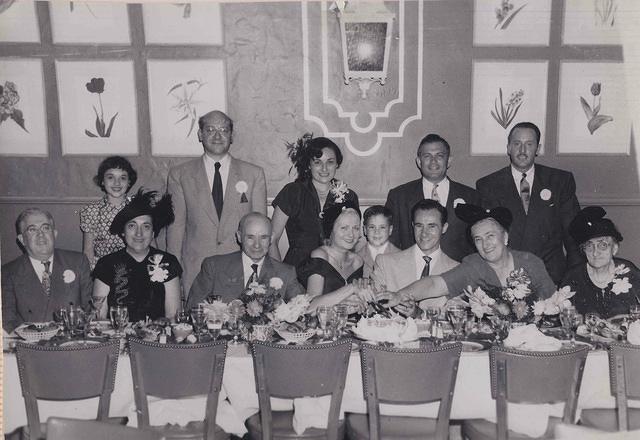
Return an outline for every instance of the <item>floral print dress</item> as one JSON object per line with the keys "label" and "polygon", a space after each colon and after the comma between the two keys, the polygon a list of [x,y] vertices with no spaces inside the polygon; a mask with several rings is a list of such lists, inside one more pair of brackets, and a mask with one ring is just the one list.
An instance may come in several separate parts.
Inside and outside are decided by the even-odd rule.
{"label": "floral print dress", "polygon": [[106,196],[100,200],[83,207],[80,213],[80,229],[86,233],[92,233],[94,236],[94,260],[89,262],[92,270],[98,260],[102,257],[124,248],[125,244],[120,236],[109,233],[109,228],[113,220],[119,211],[131,200],[127,197],[124,202],[116,206],[109,203]]}

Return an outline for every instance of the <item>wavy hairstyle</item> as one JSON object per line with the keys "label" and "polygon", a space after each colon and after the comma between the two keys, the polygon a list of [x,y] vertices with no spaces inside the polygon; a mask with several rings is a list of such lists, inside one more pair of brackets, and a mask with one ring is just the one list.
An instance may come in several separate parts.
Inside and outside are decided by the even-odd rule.
{"label": "wavy hairstyle", "polygon": [[287,154],[292,163],[292,168],[296,168],[297,176],[296,181],[307,181],[311,179],[310,165],[312,160],[321,157],[323,148],[329,148],[334,152],[338,166],[339,167],[344,159],[340,149],[334,142],[327,138],[323,137],[313,138],[313,133],[306,133],[293,143],[289,142],[285,143],[287,150]]}

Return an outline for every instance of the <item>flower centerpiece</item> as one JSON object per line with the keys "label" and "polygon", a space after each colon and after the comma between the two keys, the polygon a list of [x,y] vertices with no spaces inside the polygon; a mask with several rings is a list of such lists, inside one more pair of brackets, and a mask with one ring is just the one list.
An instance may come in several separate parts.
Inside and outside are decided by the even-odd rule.
{"label": "flower centerpiece", "polygon": [[317,318],[306,313],[311,300],[308,295],[298,295],[290,300],[288,303],[283,303],[279,305],[274,314],[274,320],[276,323],[276,330],[281,337],[287,342],[300,343],[304,342],[315,335],[317,326]]}
{"label": "flower centerpiece", "polygon": [[544,316],[550,316],[559,315],[563,308],[571,306],[571,301],[568,299],[575,295],[575,292],[571,291],[569,286],[562,287],[564,288],[559,289],[550,297],[544,300],[539,300],[534,303],[534,314],[536,322]]}
{"label": "flower centerpiece", "polygon": [[240,318],[241,328],[246,332],[250,339],[256,330],[263,333],[267,330],[262,326],[269,326],[274,318],[274,312],[283,301],[282,296],[280,291],[283,285],[283,281],[277,277],[272,277],[269,281],[267,285],[252,281],[239,298],[245,306],[245,312]]}

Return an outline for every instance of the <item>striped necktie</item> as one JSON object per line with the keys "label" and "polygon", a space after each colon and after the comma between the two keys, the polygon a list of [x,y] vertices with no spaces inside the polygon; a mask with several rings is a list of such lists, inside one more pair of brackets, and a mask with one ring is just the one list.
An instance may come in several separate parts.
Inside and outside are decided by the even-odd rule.
{"label": "striped necktie", "polygon": [[527,174],[522,172],[522,178],[520,182],[520,194],[525,212],[528,213],[528,209],[530,201],[530,183],[526,180]]}
{"label": "striped necktie", "polygon": [[43,289],[48,296],[50,295],[51,291],[51,275],[50,268],[51,262],[49,261],[42,261],[41,263],[44,265],[45,269],[42,275],[42,278],[41,282]]}
{"label": "striped necktie", "polygon": [[440,202],[439,196],[437,190],[437,189],[439,185],[437,184],[436,183],[433,187],[431,194],[431,199],[435,201]]}

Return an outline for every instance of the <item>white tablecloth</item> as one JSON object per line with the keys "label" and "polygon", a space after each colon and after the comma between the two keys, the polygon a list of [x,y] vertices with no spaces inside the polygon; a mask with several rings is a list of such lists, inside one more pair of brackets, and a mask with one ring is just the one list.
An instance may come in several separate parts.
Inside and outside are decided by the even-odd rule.
{"label": "white tablecloth", "polygon": [[[245,419],[258,412],[258,399],[256,395],[252,361],[244,346],[230,347],[225,365],[220,405],[216,422],[228,432],[242,435],[245,431],[243,424]],[[488,418],[495,417],[495,401],[491,399],[488,352],[462,353],[451,413],[451,419]],[[615,399],[610,395],[607,352],[597,351],[589,354],[584,374],[579,403],[579,408],[615,408]],[[22,399],[15,355],[5,353],[3,383],[4,430],[8,433],[27,423],[25,407]],[[121,356],[118,365],[115,388],[111,400],[110,416],[129,416],[130,424],[136,425],[135,409],[129,357]],[[155,424],[166,423],[183,423],[189,419],[201,419],[204,414],[204,398],[182,399],[178,410],[170,409],[167,402],[161,402],[151,405],[151,422]],[[367,412],[363,396],[359,353],[355,352],[351,356],[342,407],[343,411],[361,413]],[[97,398],[79,402],[40,402],[40,416],[43,421],[52,415],[79,418],[96,418]],[[411,406],[398,406],[382,405],[383,414],[417,416],[437,416],[437,404]],[[272,404],[275,409],[292,408],[292,402],[274,399]]]}

